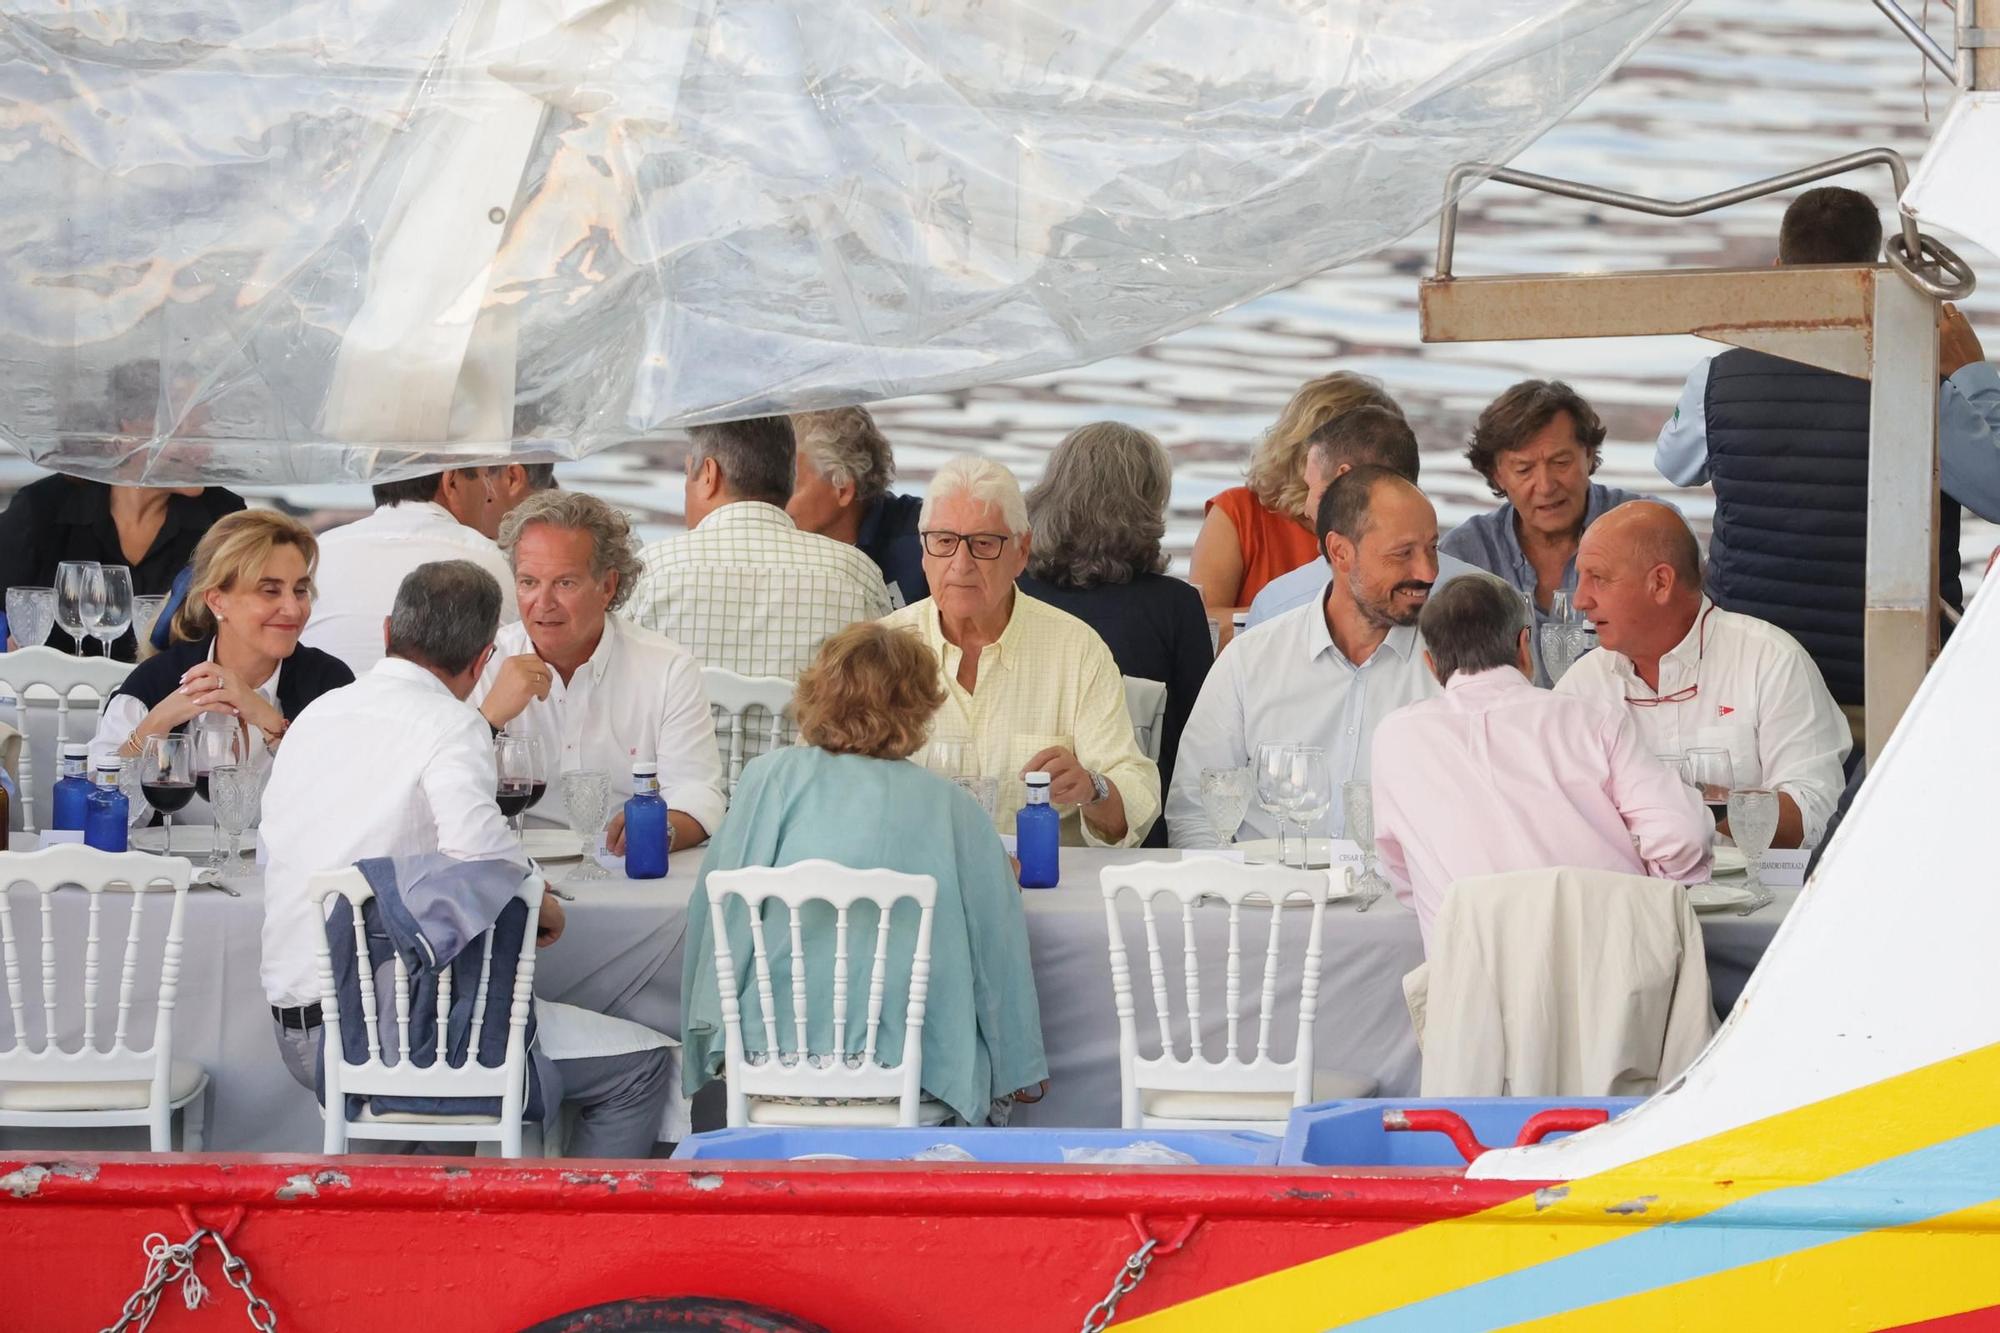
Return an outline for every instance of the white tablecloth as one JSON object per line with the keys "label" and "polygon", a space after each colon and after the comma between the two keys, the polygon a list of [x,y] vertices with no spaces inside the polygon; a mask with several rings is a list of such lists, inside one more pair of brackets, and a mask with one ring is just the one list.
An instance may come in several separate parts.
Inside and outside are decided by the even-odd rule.
{"label": "white tablecloth", "polygon": [[[215,1082],[207,1139],[211,1151],[312,1152],[321,1140],[317,1107],[281,1067],[258,974],[263,885],[246,860],[229,882],[241,898],[202,888],[191,894],[176,1024],[176,1055],[203,1063]],[[1098,870],[1111,862],[1175,857],[1173,852],[1065,848],[1061,887],[1023,893],[1052,1082],[1044,1101],[1017,1109],[1015,1124],[1116,1125],[1119,1112],[1116,1032]],[[539,954],[536,989],[541,996],[625,1017],[678,1037],[685,912],[700,857],[682,854],[665,881],[559,882],[578,899],[565,905],[569,924],[563,939]],[[1318,1067],[1373,1076],[1388,1097],[1416,1094],[1420,1059],[1403,1002],[1399,978],[1423,960],[1415,917],[1386,897],[1365,914],[1339,904],[1327,910],[1316,1046]],[[1712,983],[1721,1007],[1732,1003],[1797,894],[1788,889],[1774,906],[1747,918],[1725,915],[1703,918]],[[1196,915],[1206,963],[1202,991],[1210,1028],[1219,1032],[1223,991],[1218,940],[1226,930],[1226,914],[1218,910]],[[0,1129],[0,1147],[143,1147],[143,1134],[100,1130],[55,1141]],[[1142,1033],[1153,1030],[1136,911],[1128,896],[1127,944],[1135,967]],[[1297,995],[1299,954],[1290,950],[1281,993]],[[1245,952],[1262,952],[1262,920],[1245,926]],[[1162,922],[1170,970],[1175,967],[1178,924]],[[67,895],[63,911],[82,914],[81,895]],[[12,1029],[0,1010],[0,1040]],[[1278,1053],[1290,1050],[1288,1029]]]}

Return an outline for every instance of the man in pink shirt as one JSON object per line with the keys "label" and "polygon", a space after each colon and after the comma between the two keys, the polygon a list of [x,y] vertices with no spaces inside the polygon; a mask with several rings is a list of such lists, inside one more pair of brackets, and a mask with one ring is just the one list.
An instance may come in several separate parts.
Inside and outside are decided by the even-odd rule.
{"label": "man in pink shirt", "polygon": [[1531,685],[1527,607],[1519,592],[1491,574],[1464,575],[1433,593],[1418,620],[1425,660],[1444,687],[1443,696],[1405,706],[1380,722],[1373,740],[1372,771],[1376,850],[1400,900],[1415,909],[1426,942],[1450,884],[1464,877],[1548,867],[1580,867],[1698,882],[1707,877],[1714,824],[1694,791],[1648,752],[1622,706],[1540,690]]}

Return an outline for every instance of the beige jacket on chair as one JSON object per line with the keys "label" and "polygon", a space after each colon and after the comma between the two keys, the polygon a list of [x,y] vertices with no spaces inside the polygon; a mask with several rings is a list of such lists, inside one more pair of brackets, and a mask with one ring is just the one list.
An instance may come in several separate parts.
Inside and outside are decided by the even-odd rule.
{"label": "beige jacket on chair", "polygon": [[1646,1096],[1684,1071],[1714,1034],[1715,1021],[1700,927],[1684,890],[1673,882],[1595,870],[1561,868],[1468,878],[1452,885],[1436,925],[1426,981],[1414,973],[1406,981],[1423,1048],[1422,1096]]}

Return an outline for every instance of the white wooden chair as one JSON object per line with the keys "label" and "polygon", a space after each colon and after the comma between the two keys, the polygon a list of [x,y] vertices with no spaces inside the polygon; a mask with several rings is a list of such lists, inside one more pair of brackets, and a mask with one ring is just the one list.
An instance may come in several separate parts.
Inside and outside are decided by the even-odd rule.
{"label": "white wooden chair", "polygon": [[[1332,1072],[1316,1074],[1313,1041],[1320,980],[1322,926],[1330,882],[1324,872],[1199,859],[1177,862],[1140,862],[1103,868],[1101,876],[1119,1032],[1122,1125],[1127,1128],[1188,1129],[1243,1129],[1282,1134],[1291,1108],[1314,1101],[1371,1095],[1375,1081]],[[1196,912],[1227,912],[1223,1056],[1213,1060],[1206,1052],[1200,964],[1196,942]],[[1118,907],[1121,892],[1136,894],[1141,907],[1159,1047],[1157,1056],[1141,1055],[1133,985]],[[1296,1027],[1290,1058],[1276,1059],[1271,1038],[1279,1009],[1283,935],[1288,921],[1305,933]],[[1178,1055],[1155,900],[1163,895],[1179,905],[1188,1054]],[[1260,987],[1245,996],[1241,948],[1243,919],[1252,914],[1267,917]],[[1255,1048],[1250,1048],[1242,1024],[1255,1016]]]}
{"label": "white wooden chair", "polygon": [[[486,1014],[493,963],[491,930],[481,936],[481,960],[466,1060],[456,1067],[439,1058],[420,1066],[402,1058],[410,1043],[411,979],[400,957],[393,963],[395,1046],[385,1050],[361,907],[375,895],[361,872],[352,868],[311,876],[308,891],[324,916],[333,897],[344,898],[351,906],[367,1058],[359,1063],[348,1063],[342,1042],[337,990],[326,930],[315,931],[322,997],[325,1153],[345,1153],[349,1139],[481,1143],[495,1143],[502,1158],[523,1156],[523,1115],[528,1085],[527,1023],[532,1008],[536,933],[543,884],[538,876],[525,877],[517,895],[528,911],[513,984],[505,1058],[498,1067],[481,1066],[476,1058]],[[498,1098],[502,1107],[497,1115],[362,1111],[358,1116],[348,1116],[348,1095],[438,1098]],[[439,1053],[444,1051],[452,993],[451,969],[439,973],[435,1002]],[[544,1107],[552,1119],[557,1108]]]}
{"label": "white wooden chair", "polygon": [[[724,1027],[728,1125],[874,1126],[936,1124],[951,1116],[950,1108],[922,1097],[922,1044],[936,887],[934,878],[879,869],[857,870],[814,858],[784,867],[718,871],[708,876],[709,910]],[[814,901],[834,909],[831,1051],[808,1049],[810,1033],[802,913]],[[877,1041],[890,971],[891,913],[905,899],[917,905],[918,923],[909,968],[901,1063],[891,1066],[879,1062]],[[845,1054],[850,1009],[849,928],[855,909],[865,903],[877,908],[862,1053]],[[793,1049],[785,1050],[774,994],[766,903],[783,904],[788,931]],[[727,927],[726,902],[733,897],[747,906],[754,963],[740,993]],[[741,1010],[743,995],[754,988],[769,1052],[746,1053]]]}
{"label": "white wooden chair", "polygon": [[795,682],[778,676],[750,677],[719,668],[702,668],[703,684],[714,716],[725,769],[724,792],[731,797],[745,763],[768,751],[794,742],[797,729],[791,713]]}
{"label": "white wooden chair", "polygon": [[[0,654],[0,689],[11,690],[16,702],[17,725],[22,735],[19,780],[22,810],[21,826],[25,832],[39,831],[35,812],[51,799],[63,743],[73,740],[88,741],[95,730],[95,717],[102,713],[103,704],[130,673],[133,665],[109,659],[75,657],[45,645]],[[31,690],[39,700],[52,696],[56,701],[56,734],[54,755],[58,758],[45,780],[37,781],[29,706]],[[71,735],[71,696],[79,690],[91,692],[97,698],[90,733]]]}
{"label": "white wooden chair", "polygon": [[[153,1152],[171,1152],[173,1113],[182,1113],[182,1151],[201,1151],[208,1075],[201,1065],[173,1057],[173,1022],[182,958],[183,924],[191,873],[190,861],[131,852],[111,854],[71,843],[30,853],[0,853],[0,944],[12,1029],[10,1046],[0,1047],[0,1126],[56,1129],[145,1125]],[[21,882],[32,886],[39,900],[40,1003],[37,1007],[23,977],[24,922],[16,923],[11,890]],[[64,891],[88,895],[85,919],[60,934],[81,934],[80,950],[58,942],[57,894]],[[104,938],[104,903],[107,893],[130,899],[122,949]],[[147,941],[147,905],[157,894],[172,894],[162,941]],[[158,973],[147,1048],[133,1044],[149,1027],[142,997],[157,951]],[[61,1013],[81,1009],[80,1039],[72,1049],[62,1049]],[[117,993],[109,1045],[102,1044],[102,994],[115,984]],[[40,1043],[31,1047],[28,1013],[39,1010]]]}
{"label": "white wooden chair", "polygon": [[1139,747],[1156,765],[1160,762],[1163,740],[1163,727],[1167,701],[1166,683],[1137,677],[1123,677],[1127,708]]}

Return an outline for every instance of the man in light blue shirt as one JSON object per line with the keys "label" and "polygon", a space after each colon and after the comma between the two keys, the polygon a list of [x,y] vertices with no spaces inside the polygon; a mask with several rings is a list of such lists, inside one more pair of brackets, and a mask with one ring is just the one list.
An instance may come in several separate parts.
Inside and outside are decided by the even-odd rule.
{"label": "man in light blue shirt", "polygon": [[[1705,585],[1716,605],[1778,625],[1804,645],[1859,736],[1865,699],[1864,607],[1871,389],[1863,380],[1743,348],[1732,348],[1700,363],[1689,376],[1674,415],[1659,434],[1655,460],[1661,474],[1678,485],[1712,484],[1717,501]],[[1961,505],[1988,519],[2000,518],[2000,379],[1963,316],[1947,305],[1940,326],[1938,588],[1945,603],[1961,606],[1959,531]],[[1779,235],[1779,264],[1874,264],[1881,250],[1882,225],[1872,200],[1851,189],[1824,187],[1803,193],[1786,211]]]}
{"label": "man in light blue shirt", "polygon": [[[1330,419],[1309,437],[1304,473],[1308,489],[1306,512],[1316,516],[1322,498],[1333,481],[1359,465],[1387,467],[1415,486],[1419,473],[1419,449],[1413,433],[1402,415],[1381,406],[1367,404]],[[1253,628],[1291,609],[1318,601],[1326,590],[1330,569],[1324,560],[1317,558],[1270,581],[1250,603],[1244,629]],[[1473,566],[1439,551],[1437,585],[1472,570]]]}
{"label": "man in light blue shirt", "polygon": [[1576,555],[1584,530],[1604,512],[1638,495],[1589,481],[1599,464],[1606,429],[1588,402],[1562,381],[1528,380],[1510,387],[1485,408],[1476,424],[1465,457],[1504,503],[1453,528],[1440,544],[1440,559],[1449,554],[1505,580],[1527,599],[1533,612],[1531,643],[1535,684],[1546,687],[1553,683],[1541,656],[1541,629],[1550,619],[1556,593],[1573,596],[1577,584]]}

